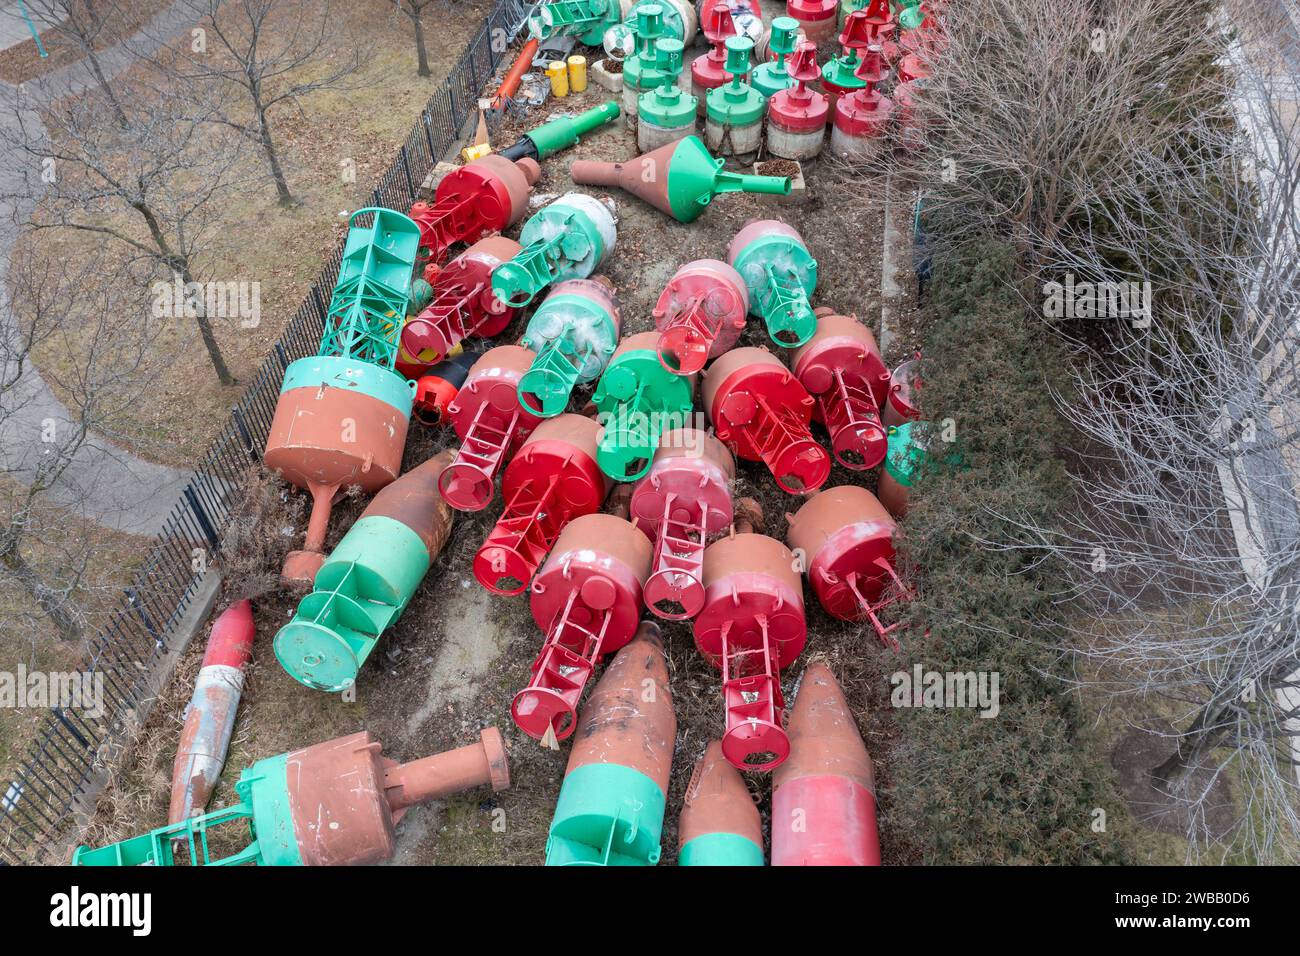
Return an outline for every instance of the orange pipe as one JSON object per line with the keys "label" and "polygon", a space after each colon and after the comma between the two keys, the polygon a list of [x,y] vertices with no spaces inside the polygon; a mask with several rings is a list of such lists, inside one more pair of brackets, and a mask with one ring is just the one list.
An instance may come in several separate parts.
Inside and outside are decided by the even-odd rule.
{"label": "orange pipe", "polygon": [[504,105],[504,101],[514,95],[521,81],[522,77],[531,67],[540,42],[535,38],[527,41],[522,48],[518,56],[504,78],[496,93],[491,105],[491,109],[499,109]]}

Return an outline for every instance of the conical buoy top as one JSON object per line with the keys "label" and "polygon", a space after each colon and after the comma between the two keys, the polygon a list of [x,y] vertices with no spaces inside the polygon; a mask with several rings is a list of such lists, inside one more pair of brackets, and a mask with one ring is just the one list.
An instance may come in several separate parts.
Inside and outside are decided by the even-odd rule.
{"label": "conical buoy top", "polygon": [[787,72],[795,80],[805,84],[815,82],[821,78],[821,70],[817,63],[817,45],[808,41],[801,41],[787,61]]}
{"label": "conical buoy top", "polygon": [[616,763],[636,770],[651,778],[666,794],[676,734],[676,726],[663,643],[659,627],[651,621],[642,621],[633,639],[616,655],[594,688],[581,714],[567,770],[570,774],[579,767],[595,763]]}
{"label": "conical buoy top", "polygon": [[712,741],[697,763],[687,788],[679,823],[679,866],[762,866],[764,862],[762,827],[758,810],[739,771],[725,759],[720,741]]}
{"label": "conical buoy top", "polygon": [[661,857],[660,839],[676,731],[663,645],[657,625],[644,620],[632,641],[619,651],[592,692],[580,715],[566,772],[547,841],[546,865],[655,865]]}
{"label": "conical buoy top", "polygon": [[570,166],[570,176],[575,184],[616,187],[627,191],[680,222],[692,222],[702,214],[716,195],[726,192],[766,193],[782,195],[790,193],[791,185],[788,177],[758,176],[722,171],[723,160],[713,157],[698,136],[688,136],[623,163],[614,163],[580,160]]}
{"label": "conical buoy top", "polygon": [[773,774],[772,865],[880,865],[873,767],[852,711],[834,675],[824,663],[812,663],[806,669],[786,725],[791,745],[789,757]]}

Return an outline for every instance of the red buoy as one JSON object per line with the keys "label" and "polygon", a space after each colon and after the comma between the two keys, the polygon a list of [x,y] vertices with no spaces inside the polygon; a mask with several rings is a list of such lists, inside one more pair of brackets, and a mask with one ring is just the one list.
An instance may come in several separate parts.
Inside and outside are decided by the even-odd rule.
{"label": "red buoy", "polygon": [[648,474],[638,483],[630,501],[630,512],[640,527],[650,533],[655,543],[652,573],[645,587],[645,601],[655,615],[667,619],[691,619],[704,604],[703,557],[708,537],[725,529],[732,523],[733,507],[730,488],[735,476],[734,459],[722,443],[701,429],[681,428],[664,433]]}
{"label": "red buoy", "polygon": [[534,620],[546,635],[545,645],[533,665],[531,683],[514,697],[511,710],[517,726],[535,739],[543,739],[551,732],[556,740],[566,739],[576,727],[577,706],[584,688],[600,659],[619,650],[635,636],[642,609],[642,588],[650,570],[651,546],[649,539],[631,523],[609,514],[587,514],[569,521],[531,586],[530,605]]}
{"label": "red buoy", "polygon": [[846,699],[831,670],[823,663],[813,663],[804,671],[788,723],[791,747],[789,759],[774,772],[771,835],[772,866],[880,866],[873,765]]}
{"label": "red buoy", "polygon": [[174,765],[168,823],[176,823],[203,812],[223,768],[242,692],[245,669],[250,659],[256,631],[250,601],[246,599],[232,604],[214,622],[189,705],[186,711]]}
{"label": "red buoy", "polygon": [[596,421],[576,414],[563,414],[541,422],[522,444],[504,472],[501,492],[505,503],[501,516],[474,557],[474,574],[479,583],[494,593],[512,595],[522,592],[569,520],[598,510],[609,490],[610,480],[597,465],[598,438],[601,427]]}
{"label": "red buoy", "polygon": [[888,397],[891,378],[871,331],[854,316],[839,315],[826,308],[818,308],[817,330],[812,339],[795,352],[792,365],[799,381],[816,400],[815,417],[827,426],[836,460],[849,469],[860,470],[875,468],[886,456],[887,438],[880,414],[880,405]]}
{"label": "red buoy", "polygon": [[706,372],[702,388],[703,405],[720,439],[742,459],[764,462],[783,491],[801,493],[820,487],[830,474],[830,456],[813,438],[809,428],[814,403],[804,387],[775,356],[763,349],[748,347],[733,350],[719,357]]}
{"label": "red buoy", "polygon": [[522,406],[517,399],[517,386],[535,358],[532,350],[516,345],[503,345],[489,350],[474,363],[455,397],[447,407],[447,415],[461,442],[454,461],[442,473],[439,480],[439,493],[450,506],[461,511],[479,511],[492,501],[497,475],[541,420]]}

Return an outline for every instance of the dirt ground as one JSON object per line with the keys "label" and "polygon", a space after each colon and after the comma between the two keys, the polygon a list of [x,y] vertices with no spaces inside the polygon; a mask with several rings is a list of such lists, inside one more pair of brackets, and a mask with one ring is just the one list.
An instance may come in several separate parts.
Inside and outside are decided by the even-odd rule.
{"label": "dirt ground", "polygon": [[[301,540],[305,525],[304,495],[260,479],[249,494],[247,532],[228,552],[224,601],[254,595],[258,625],[255,661],[223,782],[211,805],[230,803],[237,774],[255,759],[365,728],[383,741],[386,755],[405,760],[471,742],[487,724],[500,727],[509,745],[513,788],[500,794],[474,793],[410,812],[399,828],[397,864],[540,864],[569,749],[546,750],[516,729],[508,716],[511,696],[525,685],[543,637],[529,615],[526,597],[503,598],[488,594],[472,579],[471,560],[500,511],[500,498],[482,513],[457,515],[452,538],[398,623],[384,636],[360,675],[354,704],[297,685],[273,659],[274,631],[292,615],[296,601],[275,586],[274,573],[285,552]],[[862,181],[824,161],[805,165],[809,196],[802,205],[778,205],[774,198],[731,194],[720,197],[696,223],[680,225],[630,196],[617,193],[618,243],[600,270],[617,285],[625,335],[652,328],[651,309],[663,285],[680,264],[699,257],[723,257],[728,239],[750,218],[780,218],[799,229],[820,265],[820,282],[812,303],[854,313],[879,332],[883,183]],[[808,660],[827,659],[845,688],[876,766],[882,808],[893,799],[891,757],[897,732],[888,707],[888,674],[897,669],[872,633],[828,617],[808,591],[809,642],[803,656],[782,677],[788,703]],[[154,711],[137,745],[134,759],[103,799],[86,841],[97,846],[164,823],[174,742],[204,642],[201,634],[172,688]],[[675,861],[677,819],[694,762],[723,729],[719,673],[694,649],[690,623],[661,622],[667,646],[678,733],[663,837],[664,863]],[[574,149],[546,160],[535,194],[540,201],[574,188],[566,170],[573,159],[626,160],[637,153],[635,138],[620,119]],[[756,497],[764,507],[764,532],[780,539],[799,500],[781,492],[762,465],[740,461],[735,495]],[[520,122],[507,121],[493,138],[500,147],[554,113],[585,109],[608,97],[594,85],[586,94],[547,104]],[[406,452],[407,469],[456,440],[449,430],[431,431],[413,424]],[[912,295],[908,294],[891,361],[915,349]],[[883,861],[903,864],[916,858],[904,834],[881,834]],[[330,545],[336,541],[365,504],[355,499],[335,508]],[[770,776],[750,773],[748,781],[766,821],[770,806]],[[875,478],[836,466],[826,487],[850,482],[874,487]],[[752,320],[741,344],[768,345],[760,320]],[[523,334],[525,315],[496,340],[511,343]],[[493,830],[491,810],[505,809],[505,830]],[[573,408],[585,405],[590,388],[576,394]],[[908,275],[898,276],[905,289],[914,284]]]}

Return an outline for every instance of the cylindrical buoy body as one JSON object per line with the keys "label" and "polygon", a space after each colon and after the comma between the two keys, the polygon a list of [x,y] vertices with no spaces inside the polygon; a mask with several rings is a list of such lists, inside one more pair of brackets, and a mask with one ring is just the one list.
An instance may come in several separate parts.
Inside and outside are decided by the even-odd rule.
{"label": "cylindrical buoy body", "polygon": [[292,362],[286,371],[262,458],[266,469],[313,495],[313,506],[303,550],[291,552],[281,575],[288,582],[308,586],[324,559],[322,554],[332,499],[339,489],[356,485],[371,494],[393,481],[399,473],[414,396],[414,386],[395,372],[373,364],[336,356],[313,356]]}
{"label": "cylindrical buoy body", "polygon": [[835,106],[835,113],[831,136],[831,150],[836,157],[851,162],[861,162],[871,160],[880,154],[884,148],[885,136],[893,107],[891,100],[877,94],[869,95],[860,91],[853,94],[839,97]]}
{"label": "cylindrical buoy body", "polygon": [[665,368],[658,357],[659,332],[649,331],[628,336],[619,343],[592,396],[602,427],[598,457],[602,470],[616,481],[636,481],[648,472],[663,430],[687,426],[692,409],[696,379],[695,375],[679,375]]}
{"label": "cylindrical buoy body", "polygon": [[175,823],[203,812],[223,769],[243,687],[245,669],[250,659],[256,632],[250,600],[245,599],[232,604],[214,622],[184,721],[173,767],[173,776],[168,822]]}
{"label": "cylindrical buoy body", "polygon": [[602,276],[589,280],[567,280],[555,286],[531,318],[521,343],[538,354],[517,388],[518,401],[529,413],[539,417],[554,417],[567,407],[573,388],[597,379],[605,369],[617,346],[622,322],[612,283]]}
{"label": "cylindrical buoy body", "polygon": [[[177,847],[186,851],[189,865],[352,866],[375,864],[391,858],[395,849],[394,828],[407,809],[416,804],[489,784],[497,791],[511,786],[504,741],[495,727],[484,728],[478,743],[402,764],[383,756],[381,743],[365,731],[258,761],[243,772],[235,787],[239,803],[99,849],[79,847],[72,860],[76,866],[174,866]],[[246,820],[251,840],[244,848],[223,857],[214,856],[210,834],[219,826],[237,824]]]}
{"label": "cylindrical buoy body", "polygon": [[415,316],[407,320],[402,329],[396,369],[408,378],[418,378],[433,365],[450,354],[463,340],[472,336],[491,338],[505,329],[518,312],[497,298],[491,288],[491,274],[494,269],[520,252],[520,244],[499,234],[480,240],[439,270],[435,279],[429,303]]}
{"label": "cylindrical buoy body", "polygon": [[546,865],[655,865],[661,856],[660,838],[676,735],[676,725],[662,640],[657,625],[643,621],[635,638],[615,656],[583,708],[548,838],[546,852]]}
{"label": "cylindrical buoy body", "polygon": [[581,193],[570,191],[541,209],[526,222],[520,234],[521,252],[497,266],[492,273],[492,290],[497,299],[506,305],[518,308],[527,305],[548,286],[571,279],[585,279],[591,276],[613,247],[616,240],[616,224],[611,208],[597,198]]}
{"label": "cylindrical buoy body", "polygon": [[442,264],[451,245],[458,242],[474,243],[488,233],[500,231],[522,218],[527,210],[529,194],[540,176],[540,166],[531,157],[513,161],[489,153],[447,174],[437,185],[434,204],[418,202],[411,207],[410,216],[420,228],[420,263]]}
{"label": "cylindrical buoy body", "polygon": [[[816,93],[822,108],[821,116],[809,115],[807,122],[800,122],[789,114],[778,114],[774,108],[770,109],[767,136],[767,151],[774,157],[803,161],[813,158],[820,154],[824,146],[826,121],[825,98]],[[778,101],[774,96],[773,105]]]}
{"label": "cylindrical buoy body", "polygon": [[907,422],[899,426],[890,428],[888,435],[888,453],[878,482],[877,495],[880,501],[896,520],[901,520],[906,514],[911,489],[926,461],[927,453],[920,443],[920,422]]}
{"label": "cylindrical buoy body", "polygon": [[633,638],[642,609],[642,589],[651,568],[651,543],[643,532],[624,519],[601,513],[579,516],[567,524],[530,587],[530,606],[535,622],[547,638],[534,666],[530,685],[515,695],[511,708],[515,724],[535,739],[544,739],[549,732],[561,741],[575,731],[578,704],[586,683],[600,659],[618,650]]}
{"label": "cylindrical buoy body", "polygon": [[749,309],[748,287],[735,269],[720,260],[699,259],[680,266],[660,295],[653,312],[655,323],[660,335],[657,347],[661,363],[669,370],[682,376],[702,370],[707,362],[732,348],[744,330]]}
{"label": "cylindrical buoy body", "polygon": [[502,480],[503,513],[474,558],[473,567],[476,580],[489,591],[500,594],[519,594],[525,589],[566,523],[573,518],[598,511],[611,485],[596,462],[600,426],[595,420],[570,413],[542,421],[530,434],[506,468]]}
{"label": "cylindrical buoy body", "polygon": [[734,236],[728,246],[728,261],[744,279],[748,288],[751,314],[763,319],[770,337],[782,347],[797,347],[808,341],[816,330],[816,315],[808,299],[816,289],[818,266],[798,231],[783,221],[767,219],[750,221]]}
{"label": "cylindrical buoy body", "polygon": [[818,488],[830,474],[830,455],[814,440],[809,429],[814,400],[784,365],[767,351],[755,348],[741,348],[725,353],[711,365],[705,375],[702,387],[703,406],[719,437],[739,458],[764,462],[782,489],[793,494]]}
{"label": "cylindrical buoy body", "polygon": [[816,60],[816,45],[805,40],[797,44],[787,62],[787,69],[792,85],[773,92],[768,103],[768,151],[778,157],[795,160],[812,158],[820,153],[823,147],[826,126],[830,114],[828,97],[808,85],[820,79],[820,73]]}
{"label": "cylindrical buoy body", "polygon": [[874,602],[891,580],[890,574],[880,562],[891,563],[894,556],[893,536],[896,523],[877,498],[865,488],[845,485],[823,490],[803,504],[790,521],[786,542],[803,555],[807,576],[820,602],[827,612],[842,620],[863,620],[869,615],[863,601]]}
{"label": "cylindrical buoy body", "polygon": [[709,545],[704,554],[705,603],[695,622],[694,636],[698,650],[724,674],[723,692],[726,730],[721,742],[724,754],[733,765],[744,770],[767,770],[779,765],[789,752],[789,741],[783,728],[784,704],[779,673],[796,659],[806,643],[806,625],[801,583],[795,557],[780,541],[760,534],[742,533],[722,538]]}
{"label": "cylindrical buoy body", "polygon": [[649,472],[637,485],[631,499],[630,513],[640,526],[654,531],[655,547],[653,571],[644,589],[646,603],[657,616],[668,619],[692,618],[704,604],[703,556],[708,537],[728,528],[734,514],[730,487],[735,477],[735,461],[725,445],[709,433],[692,427],[664,432]]}
{"label": "cylindrical buoy body", "polygon": [[872,332],[855,317],[836,314],[828,309],[818,309],[817,331],[809,342],[795,351],[792,364],[795,374],[816,401],[815,417],[826,425],[831,437],[832,449],[838,461],[852,471],[875,468],[885,458],[887,437],[880,418],[880,406],[888,396],[890,377]]}
{"label": "cylindrical buoy body", "polygon": [[403,612],[434,558],[441,551],[450,533],[452,513],[438,493],[438,479],[453,456],[446,450],[401,477],[378,493],[321,567],[314,580],[312,592],[302,599],[292,620],[277,633],[274,644],[276,656],[290,676],[309,687],[334,692],[350,687],[382,634]]}
{"label": "cylindrical buoy body", "polygon": [[880,866],[880,856],[873,767],[852,711],[830,669],[821,663],[809,664],[801,680],[788,723],[791,746],[789,759],[773,773],[771,849],[773,866]]}
{"label": "cylindrical buoy body", "polygon": [[836,35],[837,21],[837,0],[787,0],[786,14],[798,21],[800,29],[808,40],[820,44],[828,41]]}

